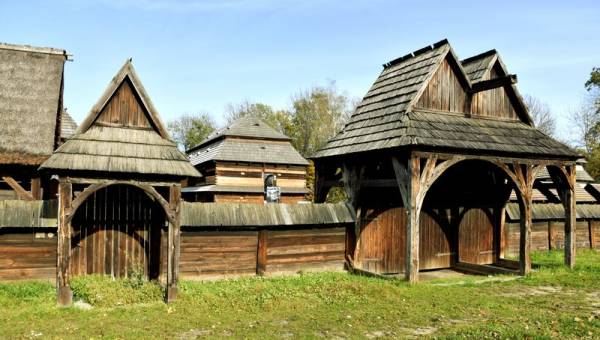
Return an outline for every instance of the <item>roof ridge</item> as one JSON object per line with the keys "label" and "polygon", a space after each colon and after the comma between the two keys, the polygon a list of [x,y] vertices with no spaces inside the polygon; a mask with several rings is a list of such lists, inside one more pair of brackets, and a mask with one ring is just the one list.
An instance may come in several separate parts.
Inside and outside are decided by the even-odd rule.
{"label": "roof ridge", "polygon": [[497,50],[496,49],[493,49],[486,51],[473,56],[467,58],[460,61],[463,64],[468,63],[476,59],[482,58],[487,56],[489,55],[498,54]]}
{"label": "roof ridge", "polygon": [[12,44],[0,42],[0,49],[9,50],[40,53],[60,55],[67,55],[67,51],[63,49],[54,48],[50,47],[40,47],[28,45]]}
{"label": "roof ridge", "polygon": [[449,43],[447,39],[443,39],[431,45],[426,46],[420,49],[416,50],[401,57],[395,59],[383,64],[383,68],[388,68],[397,64],[427,52],[438,48]]}

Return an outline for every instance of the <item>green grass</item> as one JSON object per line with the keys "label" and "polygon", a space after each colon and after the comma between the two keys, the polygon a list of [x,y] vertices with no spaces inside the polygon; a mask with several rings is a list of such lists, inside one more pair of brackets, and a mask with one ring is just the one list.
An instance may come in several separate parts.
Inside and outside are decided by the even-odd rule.
{"label": "green grass", "polygon": [[236,338],[291,338],[340,337],[345,338],[426,336],[440,338],[600,338],[600,252],[579,250],[576,269],[570,270],[562,266],[562,255],[558,252],[534,254],[533,261],[542,266],[529,276],[510,281],[477,283],[479,278],[445,280],[410,286],[401,281],[379,279],[339,273],[305,274],[291,277],[253,278],[215,282],[182,282],[180,298],[169,306],[162,302],[162,290],[153,284],[130,280],[114,280],[98,277],[85,277],[72,280],[76,298],[83,298],[95,306],[90,310],[56,307],[54,286],[46,283],[26,283],[0,284],[0,338],[184,338],[232,336]]}

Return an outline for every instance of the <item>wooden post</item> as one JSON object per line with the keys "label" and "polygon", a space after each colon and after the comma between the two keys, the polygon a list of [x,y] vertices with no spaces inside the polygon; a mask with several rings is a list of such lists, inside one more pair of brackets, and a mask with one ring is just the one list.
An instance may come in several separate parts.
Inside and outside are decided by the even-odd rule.
{"label": "wooden post", "polygon": [[555,221],[548,221],[548,249],[551,250],[556,249],[558,248],[557,243],[557,222]]}
{"label": "wooden post", "polygon": [[70,287],[69,276],[70,259],[71,225],[66,216],[70,213],[72,198],[72,184],[67,182],[59,182],[59,209],[57,257],[57,300],[60,306],[71,306],[73,294]]}
{"label": "wooden post", "polygon": [[407,280],[411,283],[417,283],[419,280],[419,214],[418,199],[420,188],[420,158],[412,155],[408,163],[408,174],[409,174],[407,202],[408,206],[406,207],[408,215],[407,222],[406,253],[406,268],[405,275]]}
{"label": "wooden post", "polygon": [[257,256],[257,262],[256,271],[257,275],[262,276],[266,274],[267,258],[267,236],[268,230],[260,230],[258,233]]}
{"label": "wooden post", "polygon": [[576,248],[576,197],[575,199],[576,174],[575,165],[570,165],[566,167],[566,173],[568,176],[566,185],[563,185],[564,195],[565,198],[563,203],[565,207],[565,232],[564,230],[565,238],[565,264],[570,268],[574,268],[575,264]]}
{"label": "wooden post", "polygon": [[591,249],[595,249],[597,245],[598,240],[596,238],[596,231],[598,227],[597,225],[597,221],[591,220],[589,222],[590,243],[590,247]]}
{"label": "wooden post", "polygon": [[530,190],[525,190],[530,192],[523,193],[523,205],[520,222],[520,247],[519,266],[521,275],[526,275],[530,273],[531,269],[531,243],[532,205],[532,195]]}
{"label": "wooden post", "polygon": [[166,299],[167,303],[174,301],[177,297],[178,291],[179,255],[180,255],[180,216],[181,194],[181,187],[177,185],[170,186],[169,201],[170,212],[172,216],[172,219],[169,224],[168,237],[168,257],[167,280],[167,286]]}
{"label": "wooden post", "polygon": [[41,200],[42,198],[42,194],[41,181],[40,177],[35,177],[31,179],[31,195],[34,200]]}

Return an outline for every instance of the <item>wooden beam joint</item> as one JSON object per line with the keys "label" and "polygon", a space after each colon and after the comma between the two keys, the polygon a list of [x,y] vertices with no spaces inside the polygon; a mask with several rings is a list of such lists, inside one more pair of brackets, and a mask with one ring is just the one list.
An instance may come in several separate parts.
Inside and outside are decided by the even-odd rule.
{"label": "wooden beam joint", "polygon": [[517,76],[513,74],[508,75],[488,80],[481,81],[473,84],[472,89],[468,92],[472,93],[476,93],[485,91],[501,87],[509,86],[513,85],[517,83]]}

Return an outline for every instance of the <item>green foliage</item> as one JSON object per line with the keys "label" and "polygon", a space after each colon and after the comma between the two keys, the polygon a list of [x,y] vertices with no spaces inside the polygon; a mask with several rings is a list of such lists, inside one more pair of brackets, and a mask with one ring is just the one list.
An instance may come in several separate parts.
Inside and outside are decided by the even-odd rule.
{"label": "green foliage", "polygon": [[161,287],[157,284],[153,282],[149,282],[137,275],[127,278],[120,278],[114,279],[108,276],[92,275],[87,275],[83,276],[78,276],[71,279],[71,287],[73,291],[75,300],[80,299],[94,306],[105,307],[110,307],[141,303],[159,302],[163,300],[164,293]]}
{"label": "green foliage", "polygon": [[187,150],[197,145],[205,139],[209,134],[215,130],[215,123],[209,115],[205,113],[193,115],[184,115],[179,118],[168,123],[168,130],[175,142],[177,142],[180,148]]}
{"label": "green foliage", "polygon": [[[496,281],[480,276],[451,278],[411,285],[401,280],[386,280],[343,273],[310,273],[293,276],[264,278],[254,277],[211,282],[180,282],[180,299],[168,305],[163,303],[161,289],[153,285],[151,298],[136,300],[148,302],[143,304],[126,304],[131,302],[104,299],[90,310],[56,307],[54,286],[47,283],[21,283],[0,285],[0,320],[11,327],[0,327],[0,338],[29,338],[35,336],[47,338],[219,338],[226,337],[256,339],[289,337],[294,338],[418,338],[422,337],[443,338],[597,338],[600,334],[600,304],[600,251],[578,250],[576,268],[572,270],[564,267],[562,251],[537,252],[532,255],[533,262],[542,266],[524,278],[506,276],[498,277],[509,281]],[[114,296],[131,294],[146,288],[132,289],[129,282],[102,277],[77,277],[72,280],[77,299],[84,290],[89,297],[102,294]]]}
{"label": "green foliage", "polygon": [[47,282],[41,282],[33,281],[31,282],[26,282],[4,283],[0,284],[0,301],[7,299],[7,300],[14,299],[24,300],[28,301],[37,300],[53,301],[55,298],[55,291],[51,285]]}
{"label": "green foliage", "polygon": [[287,111],[281,110],[275,110],[269,105],[261,103],[252,103],[245,101],[237,105],[231,104],[228,105],[226,111],[226,117],[227,125],[229,125],[240,118],[247,116],[258,118],[264,121],[274,129],[282,133],[286,134],[290,128],[289,116]]}
{"label": "green foliage", "polygon": [[590,78],[586,81],[585,86],[588,91],[589,91],[595,88],[600,88],[600,67],[594,67],[590,73]]}

